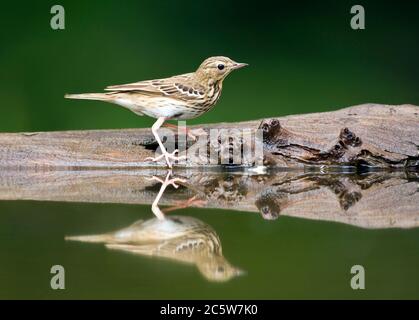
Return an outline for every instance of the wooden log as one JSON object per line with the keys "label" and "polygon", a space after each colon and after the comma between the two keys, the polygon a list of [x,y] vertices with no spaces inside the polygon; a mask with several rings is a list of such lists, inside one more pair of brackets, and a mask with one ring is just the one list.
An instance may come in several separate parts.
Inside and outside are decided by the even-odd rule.
{"label": "wooden log", "polygon": [[[262,218],[272,220],[282,216],[343,223],[364,228],[411,228],[419,226],[419,174],[414,172],[378,172],[360,175],[355,173],[342,174],[338,173],[316,174],[299,171],[275,171],[261,176],[244,172],[228,172],[193,170],[175,170],[174,175],[186,179],[179,189],[167,188],[159,204],[163,206],[172,206],[192,198],[206,202],[200,204],[207,208],[226,209],[234,211],[258,213]],[[13,170],[0,168],[0,200],[24,200],[137,204],[151,205],[160,189],[161,184],[149,178],[153,175],[164,177],[167,171],[153,169],[125,170]],[[150,217],[154,216],[150,208]]]}
{"label": "wooden log", "polygon": [[[386,168],[410,168],[417,169],[419,164],[419,107],[411,105],[392,106],[373,104],[366,104],[331,112],[297,115],[234,123],[222,123],[195,126],[204,130],[217,129],[263,130],[264,165],[275,167],[300,168],[307,166],[343,165],[358,166],[362,165]],[[122,130],[69,131],[65,132],[0,133],[0,167],[29,168],[130,168],[165,167],[164,161],[156,163],[144,161],[146,157],[154,156],[157,147],[150,129],[128,129]],[[184,167],[205,166],[209,164],[192,162],[188,160],[178,165]],[[251,161],[244,163],[247,167],[253,165]]]}

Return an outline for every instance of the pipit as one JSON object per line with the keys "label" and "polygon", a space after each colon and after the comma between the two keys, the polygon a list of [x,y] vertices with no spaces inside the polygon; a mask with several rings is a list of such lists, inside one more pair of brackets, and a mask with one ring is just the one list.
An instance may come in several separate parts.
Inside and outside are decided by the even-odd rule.
{"label": "pipit", "polygon": [[216,232],[212,227],[200,220],[192,217],[178,216],[171,216],[164,220],[160,220],[155,218],[144,221],[140,220],[125,228],[104,234],[80,236],[71,236],[65,237],[66,240],[96,243],[104,243],[106,247],[110,249],[119,250],[143,256],[156,257],[164,258],[183,263],[195,265],[206,279],[217,282],[223,282],[246,273],[230,264],[223,255],[222,250],[221,242]]}
{"label": "pipit", "polygon": [[158,119],[152,126],[152,132],[162,152],[162,154],[154,158],[147,158],[146,160],[158,161],[164,157],[169,168],[173,167],[170,159],[175,161],[180,159],[176,154],[178,150],[168,153],[161,140],[158,134],[158,130],[166,120],[184,120],[196,118],[210,110],[217,102],[221,94],[223,81],[232,71],[248,65],[244,63],[238,63],[227,57],[219,56],[207,58],[195,72],[175,76],[168,78],[142,81],[128,84],[109,86],[105,90],[110,92],[102,93],[71,94],[65,95],[66,98],[77,99],[98,100],[117,104],[130,110],[140,116],[145,115]]}

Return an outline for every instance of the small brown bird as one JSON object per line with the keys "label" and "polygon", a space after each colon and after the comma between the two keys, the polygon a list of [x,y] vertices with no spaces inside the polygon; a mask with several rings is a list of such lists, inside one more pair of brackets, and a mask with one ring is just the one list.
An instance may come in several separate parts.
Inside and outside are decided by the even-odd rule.
{"label": "small brown bird", "polygon": [[161,220],[154,218],[145,221],[141,220],[134,223],[128,227],[117,231],[99,235],[73,236],[64,238],[67,240],[98,243],[104,243],[107,248],[111,249],[120,250],[138,255],[144,256],[165,258],[174,261],[195,265],[199,270],[208,280],[220,282],[227,281],[244,273],[243,271],[231,265],[223,255],[222,250],[221,242],[216,232],[212,227],[200,220],[195,218],[182,216],[171,216],[166,219]]}
{"label": "small brown bird", "polygon": [[139,115],[146,115],[157,119],[152,128],[153,134],[160,147],[162,154],[149,160],[158,161],[164,157],[168,166],[172,167],[171,160],[179,160],[179,157],[175,156],[178,150],[168,154],[159,136],[157,131],[163,124],[165,120],[185,120],[195,118],[210,110],[216,103],[221,95],[223,80],[234,70],[247,66],[245,63],[238,63],[227,57],[219,56],[207,58],[195,72],[175,76],[163,79],[149,80],[128,84],[110,86],[104,89],[111,92],[103,93],[69,94],[64,96],[67,98],[78,99],[99,100],[114,103],[124,107]]}

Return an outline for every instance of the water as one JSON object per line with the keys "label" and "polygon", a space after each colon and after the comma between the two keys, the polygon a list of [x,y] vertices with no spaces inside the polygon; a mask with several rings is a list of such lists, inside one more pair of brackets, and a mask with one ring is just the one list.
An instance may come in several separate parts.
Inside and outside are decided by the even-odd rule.
{"label": "water", "polygon": [[[154,170],[130,171],[17,171],[1,169],[0,174],[0,298],[39,298],[43,299],[96,298],[130,299],[233,298],[277,299],[286,298],[419,298],[419,198],[417,174],[401,172],[364,174],[344,173],[267,172],[263,174],[235,172],[174,171],[174,175],[185,180],[178,189],[168,186],[158,204],[168,218],[164,221],[157,220],[150,208],[162,184],[150,178],[154,175],[164,180],[167,172]],[[353,265],[362,265],[365,269],[365,290],[353,290],[350,285],[351,275],[350,270]],[[50,286],[52,265],[62,265],[65,269],[65,290],[52,290]],[[89,236],[84,238],[68,237]]]}
{"label": "water", "polygon": [[[224,259],[246,273],[223,282],[209,281],[196,265],[181,263],[172,259],[154,258],[106,247],[101,243],[66,241],[65,236],[100,234],[122,229],[141,219],[153,219],[150,206],[160,186],[143,178],[157,173],[163,178],[166,172],[128,173],[108,173],[100,171],[60,172],[10,172],[0,168],[0,298],[360,298],[418,298],[419,235],[417,226],[419,206],[417,182],[403,173],[372,175],[356,178],[352,175],[331,176],[281,183],[284,173],[267,173],[257,184],[243,174],[226,175],[221,186],[213,180],[191,173],[189,187],[167,188],[161,202],[161,208],[192,197],[209,195],[207,208],[192,207],[173,211],[168,214],[196,218],[212,228],[219,237]],[[54,31],[49,27],[51,3],[3,1],[0,12],[1,30],[0,66],[1,132],[26,132],[151,127],[153,120],[101,102],[66,101],[63,97],[68,92],[99,91],[108,85],[165,77],[191,71],[208,55],[222,54],[250,64],[249,68],[228,78],[216,108],[187,124],[231,122],[333,110],[367,102],[419,105],[419,40],[418,1],[407,1],[396,7],[396,1],[362,1],[367,11],[366,30],[354,31],[350,27],[352,1],[277,1],[266,5],[253,1],[242,2],[212,1],[208,11],[197,2],[153,1],[79,1],[60,0],[66,11],[66,31]],[[366,269],[366,290],[354,292],[350,287],[350,266],[361,263]],[[56,264],[64,265],[66,273],[66,290],[56,291],[50,289],[50,267]],[[280,214],[276,220],[267,220],[279,210]],[[243,178],[236,184],[233,177]]]}

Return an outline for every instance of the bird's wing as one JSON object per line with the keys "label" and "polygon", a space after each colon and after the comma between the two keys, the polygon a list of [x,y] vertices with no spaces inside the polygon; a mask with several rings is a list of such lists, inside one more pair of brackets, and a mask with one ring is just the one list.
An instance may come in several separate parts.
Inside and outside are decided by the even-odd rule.
{"label": "bird's wing", "polygon": [[168,240],[160,242],[141,244],[129,243],[120,244],[114,243],[106,243],[106,248],[125,251],[140,255],[149,256],[156,256],[170,258],[182,261],[192,261],[201,256],[207,255],[210,250],[201,239],[187,236],[183,236],[178,238]]}
{"label": "bird's wing", "polygon": [[178,261],[187,262],[191,261],[190,257],[185,257],[182,255],[177,255],[176,252],[171,251],[167,250],[158,250],[157,245],[153,244],[147,245],[140,245],[118,244],[106,244],[106,248],[110,249],[128,252],[132,254],[143,256],[151,256],[165,258],[173,259]]}
{"label": "bird's wing", "polygon": [[191,79],[192,73],[189,73],[168,78],[142,81],[134,83],[111,86],[108,86],[105,90],[109,91],[124,92],[140,92],[149,95],[166,96],[178,99],[196,99],[203,98],[205,94],[204,90],[201,86],[192,83]]}

